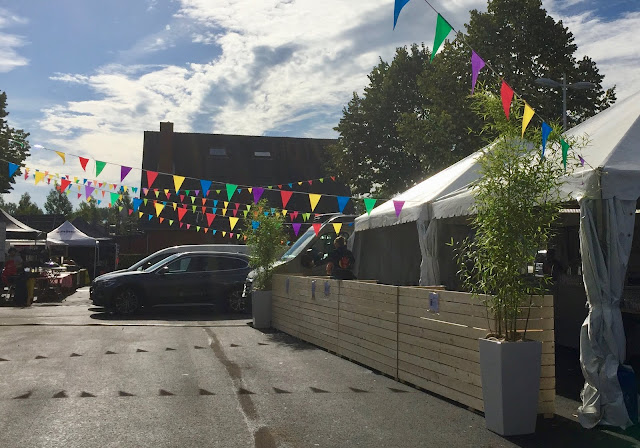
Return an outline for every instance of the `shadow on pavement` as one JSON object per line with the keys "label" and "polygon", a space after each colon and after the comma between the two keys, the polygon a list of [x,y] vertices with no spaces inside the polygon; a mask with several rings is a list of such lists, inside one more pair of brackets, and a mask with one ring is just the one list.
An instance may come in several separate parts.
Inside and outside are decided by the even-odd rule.
{"label": "shadow on pavement", "polygon": [[93,319],[112,322],[140,321],[149,320],[172,321],[214,321],[237,320],[247,321],[251,315],[235,313],[222,313],[211,306],[199,305],[197,306],[158,306],[143,310],[130,316],[125,316],[107,313],[103,308],[95,307],[90,307],[88,310],[94,312],[89,316]]}

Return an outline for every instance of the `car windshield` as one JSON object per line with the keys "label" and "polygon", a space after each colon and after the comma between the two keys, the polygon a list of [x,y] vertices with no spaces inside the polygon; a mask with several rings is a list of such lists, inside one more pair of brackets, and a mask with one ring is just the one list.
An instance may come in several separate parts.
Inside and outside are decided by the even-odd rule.
{"label": "car windshield", "polygon": [[294,258],[305,248],[307,244],[315,235],[313,228],[314,227],[310,227],[291,247],[287,252],[285,252],[281,258],[282,261],[288,261]]}
{"label": "car windshield", "polygon": [[151,272],[157,269],[167,263],[179,257],[183,253],[176,253],[178,254],[173,254],[161,260],[149,267],[145,269],[144,268],[144,272]]}

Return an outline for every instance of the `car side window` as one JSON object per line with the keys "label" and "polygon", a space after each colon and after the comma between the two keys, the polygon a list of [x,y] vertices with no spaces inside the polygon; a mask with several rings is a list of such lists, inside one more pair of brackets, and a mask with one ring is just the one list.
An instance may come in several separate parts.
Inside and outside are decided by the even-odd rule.
{"label": "car side window", "polygon": [[225,270],[242,269],[248,267],[248,261],[239,258],[227,257],[219,257],[219,261],[218,270]]}
{"label": "car side window", "polygon": [[184,257],[167,264],[168,272],[173,273],[186,272],[189,268],[191,263],[195,261],[194,257]]}
{"label": "car side window", "polygon": [[215,256],[210,256],[205,258],[204,270],[209,272],[211,271],[215,271],[219,269],[219,257]]}

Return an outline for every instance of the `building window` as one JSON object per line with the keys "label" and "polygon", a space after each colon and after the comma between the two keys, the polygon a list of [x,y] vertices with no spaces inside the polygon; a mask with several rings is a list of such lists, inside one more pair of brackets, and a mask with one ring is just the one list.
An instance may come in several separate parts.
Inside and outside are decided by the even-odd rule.
{"label": "building window", "polygon": [[271,158],[271,152],[269,151],[255,151],[254,154],[255,157],[260,158]]}
{"label": "building window", "polygon": [[210,148],[209,150],[209,154],[210,156],[221,157],[226,157],[227,155],[226,149],[222,148]]}

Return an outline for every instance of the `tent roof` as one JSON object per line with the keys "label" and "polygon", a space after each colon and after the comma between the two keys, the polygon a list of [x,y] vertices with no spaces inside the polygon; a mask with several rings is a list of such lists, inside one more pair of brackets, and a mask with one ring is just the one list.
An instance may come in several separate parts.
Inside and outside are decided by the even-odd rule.
{"label": "tent roof", "polygon": [[44,236],[42,232],[32,228],[14,218],[1,208],[0,211],[0,221],[5,222],[6,224],[7,239],[35,239]]}
{"label": "tent roof", "polygon": [[[581,151],[581,155],[587,163],[572,173],[562,187],[564,192],[574,199],[580,199],[584,197],[599,198],[617,197],[621,199],[635,200],[640,197],[640,91],[633,95],[590,118],[566,133],[570,137],[587,136],[588,143]],[[482,151],[478,151],[399,195],[394,200],[416,201],[406,203],[399,218],[396,218],[392,200],[388,201],[372,211],[370,216],[362,215],[356,219],[355,231],[416,221],[421,218],[425,219],[467,215],[474,202],[472,192],[468,185],[478,177],[478,169],[476,161]]]}
{"label": "tent roof", "polygon": [[95,247],[97,240],[88,236],[79,230],[68,221],[65,222],[55,229],[47,234],[47,243],[54,245],[81,246],[91,246]]}

